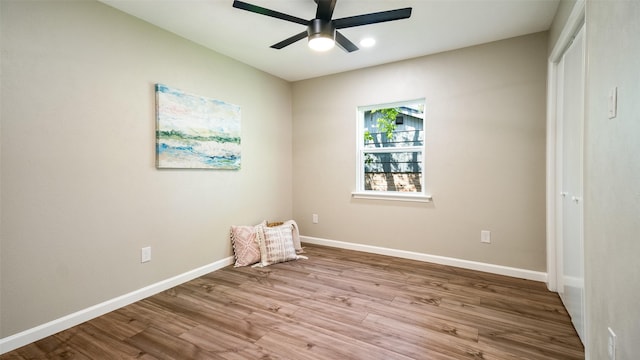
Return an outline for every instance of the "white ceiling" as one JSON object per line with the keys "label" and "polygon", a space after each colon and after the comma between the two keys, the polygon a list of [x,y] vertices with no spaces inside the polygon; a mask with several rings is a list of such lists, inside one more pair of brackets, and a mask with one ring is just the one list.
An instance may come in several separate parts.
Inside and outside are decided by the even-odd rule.
{"label": "white ceiling", "polygon": [[[548,30],[558,7],[559,0],[337,0],[333,18],[338,18],[405,7],[413,7],[412,16],[408,19],[344,29],[340,32],[357,45],[363,37],[374,37],[377,42],[375,46],[348,53],[337,47],[326,53],[316,53],[308,48],[306,38],[280,50],[271,49],[271,45],[305,30],[305,26],[237,9],[232,7],[233,0],[100,0],[104,3],[223,54],[288,81],[295,81],[412,58],[542,31]],[[315,16],[316,6],[313,0],[243,0],[249,3],[310,20]]]}

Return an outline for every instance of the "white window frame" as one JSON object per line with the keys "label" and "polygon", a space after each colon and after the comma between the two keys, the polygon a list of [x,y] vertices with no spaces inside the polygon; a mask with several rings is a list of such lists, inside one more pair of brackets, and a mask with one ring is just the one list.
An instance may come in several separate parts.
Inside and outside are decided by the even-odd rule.
{"label": "white window frame", "polygon": [[[363,139],[365,134],[364,123],[364,116],[366,111],[377,109],[393,108],[415,103],[422,102],[425,106],[427,101],[424,98],[411,100],[358,107],[356,111],[357,120],[356,139],[356,190],[352,192],[352,197],[358,199],[390,200],[418,202],[428,202],[432,201],[431,195],[426,192],[426,143],[427,139],[426,124],[426,110],[423,122],[424,140],[422,146],[413,146],[393,148],[365,148]],[[422,173],[421,180],[421,192],[378,191],[370,190],[365,190],[364,186],[365,176],[364,172],[365,168],[365,153],[370,153],[381,152],[385,153],[392,152],[415,152],[418,151],[422,153],[422,163],[421,165]]]}

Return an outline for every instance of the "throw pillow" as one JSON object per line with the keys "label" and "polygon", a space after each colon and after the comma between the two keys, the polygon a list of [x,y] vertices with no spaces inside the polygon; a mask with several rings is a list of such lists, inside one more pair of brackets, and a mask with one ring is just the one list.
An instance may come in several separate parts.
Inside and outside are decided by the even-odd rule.
{"label": "throw pillow", "polygon": [[296,253],[293,243],[292,232],[292,225],[282,225],[274,227],[261,226],[258,230],[257,235],[260,248],[261,258],[259,266],[266,266],[277,263],[298,259],[299,257]]}
{"label": "throw pillow", "polygon": [[237,267],[245,266],[255,264],[261,260],[260,250],[256,236],[258,230],[264,223],[254,226],[232,226],[230,232],[230,237],[234,252],[235,262],[234,266]]}
{"label": "throw pillow", "polygon": [[293,220],[289,220],[284,222],[280,221],[271,222],[267,222],[266,227],[274,227],[284,225],[292,225],[293,229],[292,230],[292,234],[293,242],[296,253],[300,254],[301,253],[305,253],[301,245],[299,230],[297,223]]}

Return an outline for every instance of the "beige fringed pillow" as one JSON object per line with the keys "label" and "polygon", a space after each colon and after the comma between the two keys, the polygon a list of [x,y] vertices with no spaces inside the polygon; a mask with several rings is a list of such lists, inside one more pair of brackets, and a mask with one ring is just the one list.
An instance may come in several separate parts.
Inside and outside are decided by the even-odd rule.
{"label": "beige fringed pillow", "polygon": [[254,264],[261,260],[260,248],[258,243],[257,234],[258,230],[267,222],[264,222],[255,226],[232,226],[230,232],[230,237],[234,252],[235,262],[234,266],[237,267],[246,266]]}
{"label": "beige fringed pillow", "polygon": [[284,225],[292,225],[292,237],[294,246],[296,253],[300,254],[301,253],[305,253],[301,245],[299,230],[297,223],[293,220],[289,220],[284,222],[279,221],[273,222],[267,222],[267,227],[274,227]]}
{"label": "beige fringed pillow", "polygon": [[293,244],[293,226],[289,224],[274,227],[260,226],[257,233],[261,256],[260,262],[257,266],[267,266],[272,264],[305,258],[296,254],[295,248]]}

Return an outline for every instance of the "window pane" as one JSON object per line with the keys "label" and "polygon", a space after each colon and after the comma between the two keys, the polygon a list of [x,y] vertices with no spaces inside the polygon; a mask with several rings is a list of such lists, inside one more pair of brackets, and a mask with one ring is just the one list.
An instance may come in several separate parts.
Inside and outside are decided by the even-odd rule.
{"label": "window pane", "polygon": [[365,111],[364,116],[364,148],[380,148],[393,147],[422,146],[424,143],[424,113],[422,104],[408,105],[376,110]]}
{"label": "window pane", "polygon": [[425,103],[423,99],[384,104],[364,106],[358,109],[359,118],[358,145],[358,174],[356,187],[357,191],[396,192],[408,192],[424,194],[424,177],[423,160],[425,141]]}
{"label": "window pane", "polygon": [[365,190],[382,191],[417,192],[422,192],[422,152],[381,152],[369,153],[365,152],[364,155],[365,162],[364,169]]}

